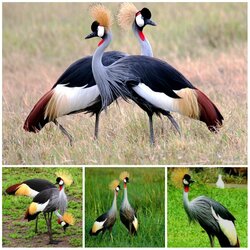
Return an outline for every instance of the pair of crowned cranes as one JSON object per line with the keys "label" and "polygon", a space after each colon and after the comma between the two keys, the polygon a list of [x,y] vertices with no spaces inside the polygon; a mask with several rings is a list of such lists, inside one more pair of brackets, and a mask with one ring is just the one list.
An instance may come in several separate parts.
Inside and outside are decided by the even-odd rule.
{"label": "pair of crowned cranes", "polygon": [[57,118],[62,116],[81,112],[90,113],[96,116],[94,138],[98,137],[99,118],[101,111],[105,109],[114,101],[121,97],[126,100],[131,99],[141,108],[146,112],[149,118],[150,138],[150,143],[154,144],[154,139],[153,122],[152,118],[154,114],[167,116],[180,134],[180,129],[178,124],[169,112],[176,112],[187,117],[199,120],[205,123],[210,131],[215,132],[222,126],[223,118],[217,107],[213,104],[205,94],[195,87],[178,71],[166,62],[153,57],[152,48],[143,31],[146,25],[156,25],[151,19],[151,12],[146,8],[139,10],[131,3],[122,4],[118,16],[119,22],[122,27],[126,27],[131,26],[141,48],[141,55],[128,55],[122,52],[114,51],[104,52],[112,41],[111,24],[111,13],[103,5],[99,4],[91,6],[91,13],[95,21],[91,24],[92,33],[86,37],[88,39],[94,37],[102,38],[93,56],[85,57],[77,61],[67,68],[52,88],[36,104],[26,119],[24,126],[25,130],[31,132],[39,132],[47,122],[54,122],[59,128],[68,138],[72,145],[73,137],[58,123]]}
{"label": "pair of crowned cranes", "polygon": [[[114,192],[114,196],[112,206],[109,210],[109,211],[103,214],[96,219],[89,233],[93,236],[94,235],[98,235],[101,231],[103,235],[107,229],[110,233],[111,240],[113,240],[112,231],[112,229],[116,221],[117,207],[117,199],[118,193],[120,189],[119,180],[114,180],[110,185],[110,189]],[[131,235],[135,235],[137,234],[138,226],[138,221],[135,210],[133,209],[128,200],[127,187],[127,183],[129,183],[129,174],[126,170],[120,174],[120,180],[122,180],[124,185],[124,191],[123,200],[121,204],[120,211],[120,217],[121,221],[125,226],[128,230]]]}
{"label": "pair of crowned cranes", "polygon": [[49,244],[57,244],[58,241],[53,240],[52,233],[52,216],[54,212],[58,219],[57,223],[62,226],[65,231],[68,226],[74,224],[75,219],[71,214],[66,212],[68,202],[67,197],[64,190],[64,185],[71,185],[73,181],[72,177],[68,173],[62,172],[57,172],[56,185],[47,180],[43,179],[30,179],[20,183],[11,186],[6,189],[6,193],[11,195],[22,196],[27,196],[33,198],[33,200],[26,211],[24,219],[26,219],[29,221],[36,219],[35,232],[37,234],[38,215],[42,212],[44,216],[48,230],[49,238]]}

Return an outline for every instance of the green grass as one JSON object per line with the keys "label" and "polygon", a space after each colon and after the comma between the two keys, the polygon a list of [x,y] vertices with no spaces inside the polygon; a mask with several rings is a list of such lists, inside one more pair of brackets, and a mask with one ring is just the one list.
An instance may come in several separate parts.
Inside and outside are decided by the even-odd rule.
{"label": "green grass", "polygon": [[[181,139],[174,131],[166,118],[154,117],[154,124],[156,143],[154,148],[149,146],[148,116],[135,105],[119,101],[119,109],[115,104],[110,105],[108,112],[101,114],[99,141],[93,141],[94,125],[94,118],[88,115],[80,114],[59,118],[60,122],[74,137],[74,146],[70,147],[67,140],[53,124],[49,124],[37,134],[25,132],[22,127],[25,119],[34,105],[45,92],[49,90],[57,79],[71,63],[81,57],[93,54],[99,39],[89,41],[82,38],[89,34],[92,20],[88,12],[89,3],[3,3],[3,165],[18,164],[66,164],[70,165],[89,164],[207,164],[246,164],[247,158],[247,3],[136,3],[137,8],[148,7],[152,13],[152,19],[157,23],[157,27],[145,27],[145,33],[152,46],[155,56],[167,61],[183,73],[196,87],[205,92],[218,107],[224,117],[224,125],[219,134],[211,134],[203,123],[173,114],[180,125],[182,133]],[[131,32],[120,31],[115,21],[112,30],[114,35],[110,50],[118,50],[134,54],[140,53],[138,44]],[[104,3],[113,13],[117,13],[120,3]]]}
{"label": "green grass", "polygon": [[[201,195],[207,196],[221,203],[233,214],[236,219],[235,224],[241,247],[247,247],[247,227],[248,223],[247,200],[247,184],[242,188],[232,188],[218,189],[208,184],[209,182],[204,181],[204,175],[207,176],[210,169],[210,177],[213,176],[215,181],[212,183],[215,183],[217,179],[217,175],[214,175],[214,169],[208,167],[205,172],[198,173],[198,174],[191,171],[191,176],[196,182],[190,188],[189,200]],[[210,247],[209,239],[205,231],[201,228],[199,224],[195,224],[193,223],[189,224],[188,219],[183,206],[183,200],[182,198],[183,192],[181,188],[177,188],[171,181],[171,173],[168,176],[168,202],[167,206],[168,210],[167,217],[168,218],[167,241],[168,247]],[[220,247],[217,238],[215,241],[215,247]],[[235,183],[239,183],[237,179]]]}
{"label": "green grass", "polygon": [[[47,227],[42,214],[39,215],[38,228],[38,235],[34,233],[35,221],[28,222],[23,219],[25,212],[32,200],[32,198],[20,196],[12,196],[4,194],[2,200],[2,219],[5,226],[3,228],[3,247],[28,247],[26,246],[34,247],[46,247],[48,242]],[[66,192],[68,199],[68,207],[67,212],[72,213],[76,221],[75,225],[68,227],[65,233],[63,231],[61,227],[57,222],[56,216],[54,214],[52,221],[52,230],[55,239],[63,241],[57,246],[64,247],[82,247],[82,169],[74,167],[74,168],[68,166],[67,171],[72,175],[74,182],[70,187],[66,187],[65,193]],[[10,186],[32,178],[39,178],[46,179],[54,183],[56,178],[55,172],[62,169],[50,167],[43,168],[37,167],[22,168],[18,167],[5,167],[2,169],[3,191]]]}
{"label": "green grass", "polygon": [[[85,247],[165,247],[165,225],[164,206],[165,172],[164,168],[94,168],[86,168],[85,173]],[[132,237],[129,235],[127,230],[121,222],[118,216],[112,232],[114,239],[112,243],[108,232],[107,231],[101,239],[101,234],[96,237],[90,236],[89,232],[96,218],[105,212],[109,210],[112,204],[113,196],[113,192],[109,190],[108,185],[113,180],[119,178],[120,173],[125,170],[128,171],[130,175],[130,182],[128,185],[128,196],[130,203],[136,210],[139,223],[138,236]],[[118,195],[117,206],[119,210],[123,195],[123,191],[121,190]],[[121,182],[121,188],[124,189]]]}

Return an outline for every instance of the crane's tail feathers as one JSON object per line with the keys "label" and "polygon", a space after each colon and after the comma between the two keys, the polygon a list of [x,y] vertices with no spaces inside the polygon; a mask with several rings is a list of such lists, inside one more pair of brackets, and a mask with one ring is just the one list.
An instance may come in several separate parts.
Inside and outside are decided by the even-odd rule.
{"label": "crane's tail feathers", "polygon": [[30,187],[24,183],[21,183],[13,185],[6,189],[6,193],[11,195],[22,196],[27,196],[32,197],[32,195]]}
{"label": "crane's tail feathers", "polygon": [[15,194],[18,189],[22,184],[20,182],[19,184],[15,184],[7,188],[5,192],[10,195],[15,195]]}
{"label": "crane's tail feathers", "polygon": [[41,98],[35,105],[26,119],[23,127],[25,131],[37,133],[38,132],[45,126],[45,124],[49,122],[51,120],[45,115],[46,113],[46,109],[47,105],[51,99],[53,95],[54,91],[52,90],[50,90],[43,96]]}
{"label": "crane's tail feathers", "polygon": [[199,90],[196,89],[198,104],[199,102],[200,116],[200,120],[206,123],[206,124],[208,128],[211,132],[217,132],[219,128],[223,125],[223,119],[224,119],[217,107],[216,107],[206,95]]}
{"label": "crane's tail feathers", "polygon": [[181,114],[189,117],[195,119],[202,121],[207,125],[208,129],[212,132],[217,132],[218,130],[222,125],[223,121],[223,117],[217,108],[211,101],[204,93],[197,89],[196,89],[185,88],[174,92],[180,97],[179,99],[175,99],[174,106],[177,111]]}
{"label": "crane's tail feathers", "polygon": [[24,218],[25,219],[27,219],[29,221],[36,219],[36,218],[40,212],[39,212],[32,214],[30,212],[30,208],[31,207],[27,208]]}

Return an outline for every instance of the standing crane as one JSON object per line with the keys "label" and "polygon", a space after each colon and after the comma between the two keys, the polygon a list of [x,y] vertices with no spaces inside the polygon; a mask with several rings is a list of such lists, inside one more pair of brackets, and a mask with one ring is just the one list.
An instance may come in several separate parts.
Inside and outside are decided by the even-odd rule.
{"label": "standing crane", "polygon": [[[92,63],[92,70],[96,83],[99,88],[104,110],[108,105],[114,96],[118,95],[126,99],[130,98],[135,101],[140,99],[140,104],[157,109],[159,113],[166,112],[177,112],[185,116],[205,122],[209,130],[216,133],[222,125],[223,117],[217,108],[204,93],[193,86],[181,73],[164,61],[154,58],[146,56],[128,56],[120,59],[108,66],[104,66],[102,62],[102,57],[105,50],[111,42],[112,38],[112,34],[110,29],[111,23],[111,16],[109,11],[103,6],[99,4],[91,7],[91,14],[95,20],[91,26],[92,33],[87,36],[86,39],[97,37],[102,38],[93,56]],[[151,122],[150,131],[150,142],[153,143],[153,127]]]}
{"label": "standing crane", "polygon": [[191,201],[189,201],[188,197],[190,185],[194,182],[189,174],[185,174],[183,178],[183,187],[184,185],[183,200],[184,208],[188,216],[190,222],[195,221],[199,223],[202,228],[206,231],[209,237],[211,247],[214,247],[214,237],[216,236],[218,239],[221,247],[240,247],[238,238],[235,226],[235,218],[223,205],[216,201],[212,199],[205,196],[200,196],[196,198]]}
{"label": "standing crane", "polygon": [[[49,122],[54,122],[59,128],[63,134],[67,136],[71,145],[73,142],[73,138],[65,128],[58,122],[57,118],[67,115],[69,115],[81,112],[88,113],[96,116],[94,138],[98,139],[99,123],[99,117],[102,110],[102,104],[99,91],[94,79],[91,68],[92,56],[87,56],[71,64],[59,78],[51,89],[44,95],[40,99],[35,105],[26,119],[24,125],[24,129],[27,131],[37,133]],[[128,55],[124,53],[116,51],[110,51],[104,53],[102,60],[103,64],[107,66],[119,59]],[[149,51],[150,44],[145,42],[140,42],[142,54],[146,55],[151,52]],[[142,33],[143,28],[148,24],[154,25],[149,16],[145,21],[144,25],[140,28]],[[112,100],[110,100],[110,104],[120,96],[113,96]],[[173,124],[173,118],[170,114],[166,114]],[[134,16],[133,18],[138,20],[138,17]]]}
{"label": "standing crane", "polygon": [[[68,225],[63,222],[63,217],[58,216],[61,214],[64,215],[67,208],[67,197],[64,191],[64,185],[71,185],[73,181],[71,176],[64,173],[56,174],[63,177],[57,177],[56,182],[59,186],[59,188],[54,188],[46,189],[38,193],[34,198],[27,210],[24,218],[28,220],[28,221],[36,219],[39,213],[43,212],[46,222],[48,230],[49,238],[49,244],[56,244],[57,242],[53,240],[52,235],[51,223],[53,212],[55,212],[59,218],[58,223],[62,225],[65,230]],[[59,211],[57,211],[60,210],[60,214]]]}
{"label": "standing crane", "polygon": [[129,174],[127,171],[120,173],[120,180],[123,181],[124,185],[124,193],[123,200],[121,204],[120,213],[120,218],[122,222],[128,230],[131,235],[135,235],[137,234],[138,226],[138,221],[135,210],[133,209],[128,200],[127,187],[127,183],[129,183]]}
{"label": "standing crane", "polygon": [[112,191],[114,191],[114,196],[112,205],[108,212],[105,213],[98,217],[95,221],[89,233],[91,236],[95,236],[102,232],[102,236],[104,234],[106,230],[109,230],[111,239],[113,242],[112,229],[116,221],[117,211],[117,199],[118,193],[120,189],[119,182],[118,180],[114,180],[109,186]]}
{"label": "standing crane", "polygon": [[[118,23],[121,28],[126,30],[131,27],[133,32],[139,43],[141,48],[141,55],[153,57],[153,51],[151,45],[143,31],[144,27],[147,25],[157,26],[151,19],[151,13],[148,8],[144,8],[140,10],[137,9],[134,4],[130,3],[122,3],[117,17],[118,19]],[[164,111],[160,112],[151,105],[144,105],[144,100],[139,98],[134,98],[134,100],[138,106],[142,108],[147,114],[149,118],[149,125],[151,134],[150,137],[151,144],[155,143],[154,142],[153,125],[153,114],[155,113],[159,116],[161,114],[168,117],[171,122],[179,134],[181,135],[180,129],[178,124],[171,115],[169,111]]]}

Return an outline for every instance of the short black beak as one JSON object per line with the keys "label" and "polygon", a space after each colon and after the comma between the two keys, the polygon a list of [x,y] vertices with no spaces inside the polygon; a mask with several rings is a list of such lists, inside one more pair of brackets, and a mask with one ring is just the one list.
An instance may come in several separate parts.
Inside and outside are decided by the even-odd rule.
{"label": "short black beak", "polygon": [[96,32],[92,32],[92,33],[86,36],[85,39],[89,39],[97,36]]}
{"label": "short black beak", "polygon": [[189,182],[190,184],[196,182],[194,180],[190,179]]}
{"label": "short black beak", "polygon": [[145,21],[145,25],[157,26],[155,22],[154,22],[150,19],[146,19]]}

